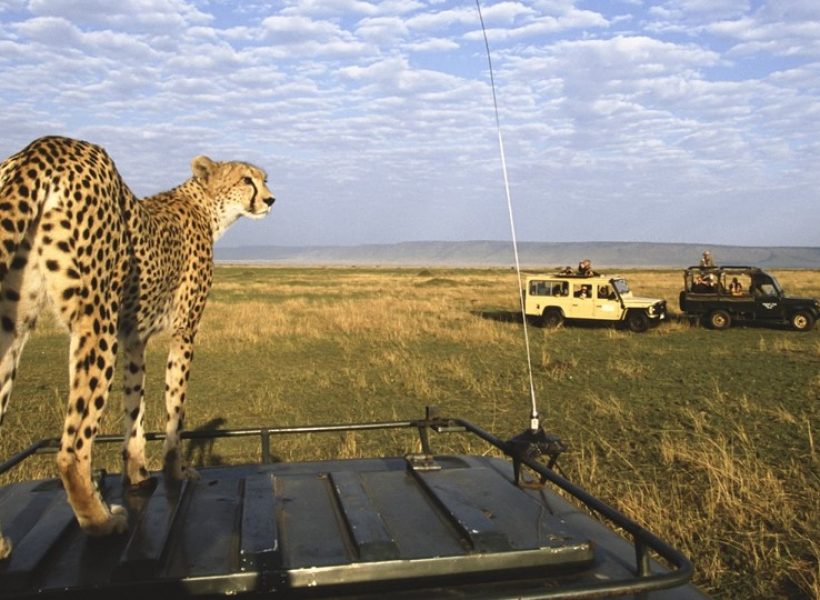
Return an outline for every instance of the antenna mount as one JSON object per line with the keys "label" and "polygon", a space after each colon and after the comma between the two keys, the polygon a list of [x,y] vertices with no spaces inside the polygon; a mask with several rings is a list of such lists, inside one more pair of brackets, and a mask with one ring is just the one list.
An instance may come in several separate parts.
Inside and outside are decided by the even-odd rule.
{"label": "antenna mount", "polygon": [[567,450],[567,446],[557,436],[546,433],[538,424],[538,420],[535,416],[531,422],[536,427],[525,430],[505,443],[505,451],[513,459],[514,481],[517,486],[522,487],[541,488],[546,482],[546,478],[540,474],[538,481],[525,478],[522,473],[521,468],[525,460],[538,460],[541,456],[546,457],[547,468],[553,469],[560,454]]}

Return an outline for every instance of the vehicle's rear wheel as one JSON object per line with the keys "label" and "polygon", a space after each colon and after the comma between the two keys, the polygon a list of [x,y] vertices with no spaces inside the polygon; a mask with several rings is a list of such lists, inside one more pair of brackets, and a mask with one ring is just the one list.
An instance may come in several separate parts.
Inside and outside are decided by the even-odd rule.
{"label": "vehicle's rear wheel", "polygon": [[551,328],[556,328],[562,325],[564,317],[561,311],[556,308],[549,308],[544,313],[541,322],[544,327]]}
{"label": "vehicle's rear wheel", "polygon": [[731,318],[728,312],[724,310],[714,310],[709,316],[709,325],[712,329],[719,330],[723,330],[729,328],[731,324]]}
{"label": "vehicle's rear wheel", "polygon": [[815,323],[815,319],[810,313],[803,311],[798,311],[791,316],[790,321],[791,326],[794,330],[803,332],[810,331],[813,327]]}
{"label": "vehicle's rear wheel", "polygon": [[627,325],[630,331],[639,333],[647,330],[649,326],[649,319],[645,312],[641,311],[631,311],[627,317]]}

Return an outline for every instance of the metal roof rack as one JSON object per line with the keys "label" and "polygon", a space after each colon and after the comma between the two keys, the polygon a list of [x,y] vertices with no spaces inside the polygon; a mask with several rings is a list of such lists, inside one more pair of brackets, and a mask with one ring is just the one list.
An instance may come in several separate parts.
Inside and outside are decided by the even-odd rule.
{"label": "metal roof rack", "polygon": [[[352,593],[365,597],[422,598],[456,588],[467,597],[590,598],[665,590],[652,598],[704,598],[689,582],[693,567],[686,557],[637,523],[556,473],[540,461],[546,451],[552,464],[562,448],[554,437],[531,438],[531,431],[505,442],[466,420],[441,417],[429,407],[423,419],[329,425],[270,427],[183,432],[184,439],[259,438],[262,464],[202,468],[202,479],[174,485],[157,476],[156,489],[138,495],[122,494],[118,476],[97,473],[97,480],[106,501],[124,503],[129,511],[129,534],[89,539],[77,526],[58,479],[17,483],[0,488],[0,516],[16,546],[11,558],[0,563],[0,599],[31,596],[95,598],[163,593],[197,596],[251,593],[275,597],[306,594],[312,597],[332,597]],[[423,452],[410,456],[282,463],[272,462],[270,437],[290,434],[360,432],[390,429],[416,430]],[[430,448],[429,432],[472,434],[509,459],[461,455],[435,455]],[[523,480],[520,471],[522,464],[536,474],[539,483],[551,484],[627,535],[627,541],[550,490]],[[0,465],[1,474],[35,454],[56,452],[58,439],[39,441]],[[98,436],[97,443],[120,443],[122,436]],[[163,440],[164,434],[149,433],[148,440]]]}

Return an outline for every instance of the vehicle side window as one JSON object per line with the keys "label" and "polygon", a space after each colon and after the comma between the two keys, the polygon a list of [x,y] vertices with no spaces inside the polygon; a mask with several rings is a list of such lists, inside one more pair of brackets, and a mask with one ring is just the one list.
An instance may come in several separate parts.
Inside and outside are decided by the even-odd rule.
{"label": "vehicle side window", "polygon": [[573,294],[575,298],[591,298],[592,286],[587,284],[583,284],[579,285],[577,283],[574,287],[574,292]]}
{"label": "vehicle side window", "polygon": [[687,281],[688,291],[695,293],[716,293],[719,288],[717,276],[713,273],[708,273],[704,274],[697,272],[692,275],[691,278],[687,277]]}
{"label": "vehicle side window", "polygon": [[567,295],[568,291],[568,286],[567,282],[555,281],[531,281],[529,293],[533,296],[558,296]]}
{"label": "vehicle side window", "polygon": [[597,297],[600,299],[604,299],[611,300],[615,298],[614,290],[613,292],[608,285],[599,285],[597,292]]}
{"label": "vehicle side window", "polygon": [[759,290],[759,294],[763,296],[776,296],[776,290],[773,284],[769,283],[762,283],[756,288]]}
{"label": "vehicle side window", "polygon": [[723,292],[729,296],[737,298],[747,296],[750,292],[752,284],[749,277],[746,274],[724,273],[723,288]]}

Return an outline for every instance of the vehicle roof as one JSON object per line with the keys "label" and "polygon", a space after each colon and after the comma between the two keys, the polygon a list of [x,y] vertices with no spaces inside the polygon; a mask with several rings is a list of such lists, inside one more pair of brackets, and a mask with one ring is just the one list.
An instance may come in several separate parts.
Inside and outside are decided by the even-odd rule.
{"label": "vehicle roof", "polygon": [[[486,456],[426,455],[424,460],[400,457],[203,467],[200,480],[173,484],[156,475],[156,488],[140,494],[123,494],[119,476],[100,474],[97,481],[106,501],[125,505],[130,524],[127,534],[91,539],[79,529],[58,479],[22,482],[0,488],[0,519],[15,547],[10,559],[0,562],[0,600],[33,596],[71,598],[145,597],[149,593],[202,596],[253,593],[274,597],[309,594],[312,599],[355,593],[358,598],[429,598],[457,590],[461,598],[495,591],[495,597],[515,597],[563,586],[576,590],[574,597],[599,597],[601,584],[642,582],[635,574],[635,547],[546,488],[530,489],[516,485],[510,461]],[[704,598],[694,587],[686,586],[653,592],[654,598]],[[651,577],[680,577],[651,560]],[[578,595],[579,586],[594,592]]]}
{"label": "vehicle roof", "polygon": [[687,271],[707,271],[711,272],[720,271],[741,271],[753,273],[760,272],[765,272],[764,270],[758,267],[738,265],[726,265],[710,267],[702,267],[698,265],[694,265],[686,268]]}
{"label": "vehicle roof", "polygon": [[584,280],[599,281],[609,281],[613,279],[622,279],[623,277],[619,275],[611,275],[598,273],[594,275],[587,275],[571,274],[567,275],[558,273],[548,274],[532,274],[527,276],[526,280],[537,279],[568,280],[586,281]]}

